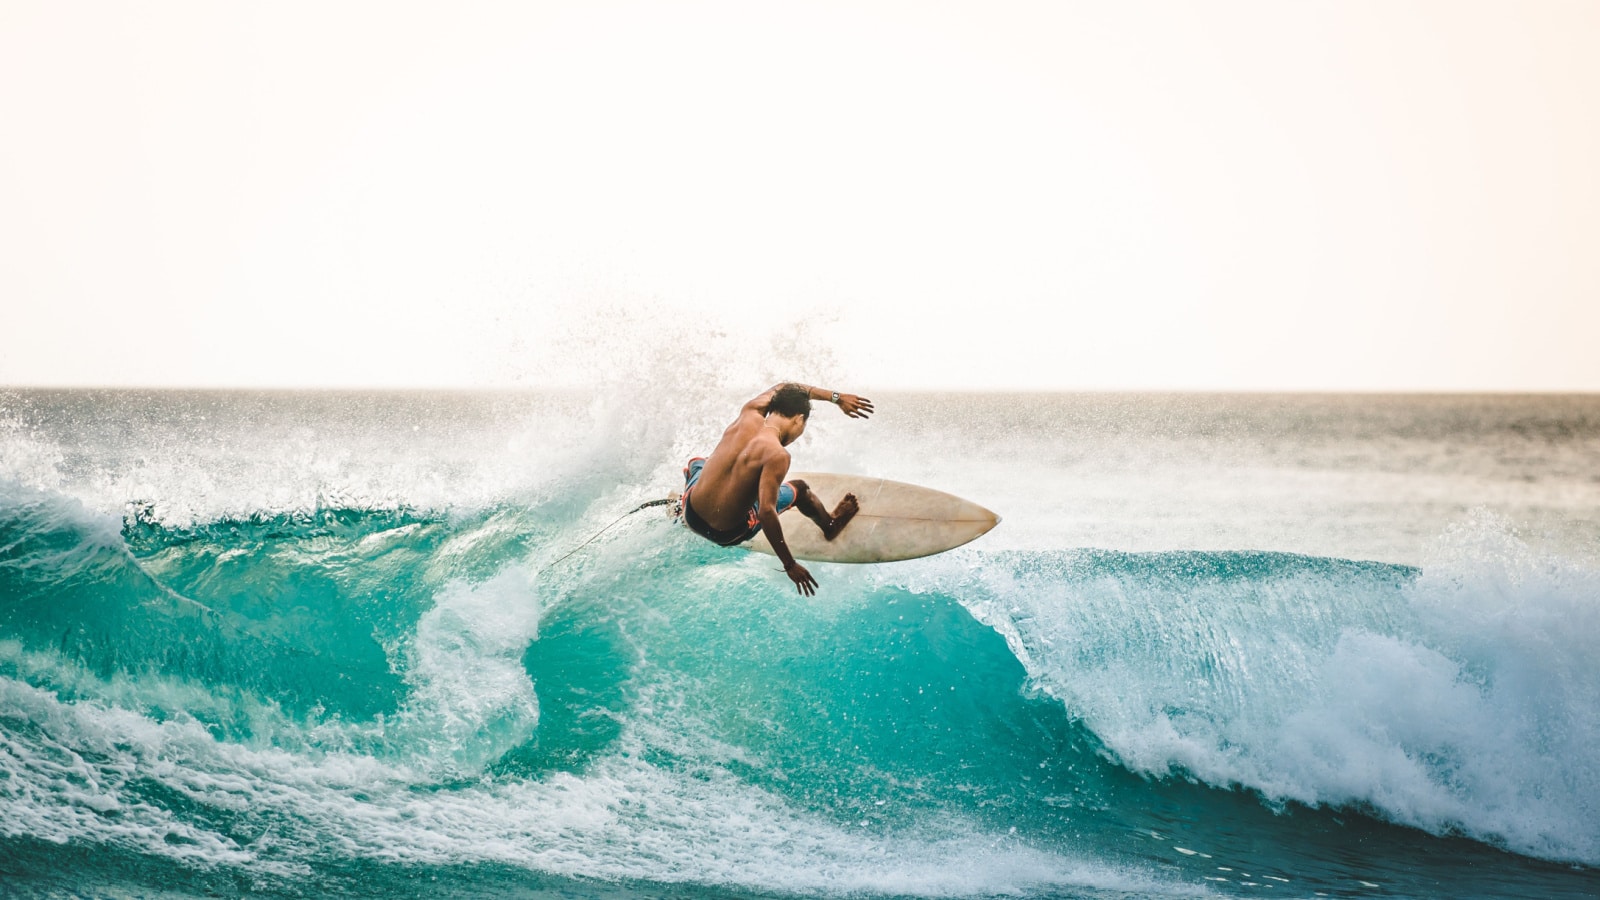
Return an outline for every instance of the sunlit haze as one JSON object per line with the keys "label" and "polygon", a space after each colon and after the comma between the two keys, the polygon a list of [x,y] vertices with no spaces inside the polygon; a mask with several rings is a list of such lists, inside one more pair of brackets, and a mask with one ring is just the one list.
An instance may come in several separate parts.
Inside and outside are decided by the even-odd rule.
{"label": "sunlit haze", "polygon": [[7,0],[0,24],[0,385],[477,387],[587,384],[653,347],[835,372],[845,389],[1600,390],[1600,4],[1591,2],[839,3],[71,3]]}

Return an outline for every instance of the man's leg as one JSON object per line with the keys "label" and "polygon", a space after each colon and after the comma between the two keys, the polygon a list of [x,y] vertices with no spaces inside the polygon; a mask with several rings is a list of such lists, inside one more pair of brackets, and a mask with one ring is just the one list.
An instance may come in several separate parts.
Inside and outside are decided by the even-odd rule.
{"label": "man's leg", "polygon": [[826,540],[831,541],[836,537],[859,510],[858,500],[853,493],[847,493],[831,514],[825,509],[820,500],[804,481],[799,479],[788,482],[796,493],[795,502],[796,508],[814,522],[821,530]]}

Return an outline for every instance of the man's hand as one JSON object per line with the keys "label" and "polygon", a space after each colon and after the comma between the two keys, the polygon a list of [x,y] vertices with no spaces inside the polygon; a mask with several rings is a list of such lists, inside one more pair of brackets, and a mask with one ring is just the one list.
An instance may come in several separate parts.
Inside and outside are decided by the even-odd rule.
{"label": "man's hand", "polygon": [[806,568],[796,562],[785,568],[785,573],[795,583],[797,590],[801,595],[808,596],[814,595],[817,588],[817,583]]}
{"label": "man's hand", "polygon": [[840,394],[838,404],[841,410],[848,416],[854,418],[866,418],[875,411],[872,402],[866,398],[851,394]]}

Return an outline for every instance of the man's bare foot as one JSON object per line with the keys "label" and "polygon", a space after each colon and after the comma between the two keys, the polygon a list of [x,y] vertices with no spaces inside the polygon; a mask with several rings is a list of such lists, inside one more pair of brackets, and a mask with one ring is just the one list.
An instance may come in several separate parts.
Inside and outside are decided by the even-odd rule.
{"label": "man's bare foot", "polygon": [[852,493],[847,493],[836,507],[832,514],[830,523],[822,529],[826,541],[833,541],[860,509],[857,497]]}

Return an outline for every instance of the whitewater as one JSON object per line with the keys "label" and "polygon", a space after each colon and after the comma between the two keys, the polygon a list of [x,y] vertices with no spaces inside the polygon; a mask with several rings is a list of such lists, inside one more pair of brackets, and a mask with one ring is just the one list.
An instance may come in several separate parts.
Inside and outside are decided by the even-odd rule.
{"label": "whitewater", "polygon": [[794,453],[797,469],[864,473],[944,489],[997,511],[1004,523],[971,545],[933,558],[878,566],[813,566],[818,596],[800,598],[770,557],[712,546],[647,509],[565,556],[629,510],[681,487],[684,460],[708,450],[741,403],[773,379],[736,384],[548,392],[0,390],[0,894],[678,897],[1596,896],[1600,890],[1600,396],[872,394],[880,414],[858,423],[821,403]]}

